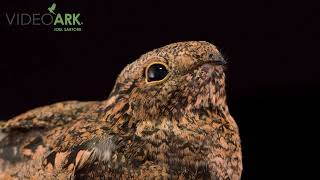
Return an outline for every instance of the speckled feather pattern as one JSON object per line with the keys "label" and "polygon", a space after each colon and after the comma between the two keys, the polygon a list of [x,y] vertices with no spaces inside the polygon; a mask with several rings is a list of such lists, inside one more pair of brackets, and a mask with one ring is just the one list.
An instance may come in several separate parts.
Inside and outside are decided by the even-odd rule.
{"label": "speckled feather pattern", "polygon": [[[191,41],[174,43],[149,52],[143,55],[123,70],[118,77],[114,87],[107,100],[99,102],[88,102],[68,101],[34,109],[11,119],[0,125],[0,179],[220,179],[240,180],[242,170],[242,161],[241,148],[238,128],[228,109],[226,102],[224,65],[225,61],[215,46],[207,42],[201,41]],[[145,69],[151,64],[156,62],[164,64],[168,67],[169,73],[163,81],[155,82],[146,82]]]}

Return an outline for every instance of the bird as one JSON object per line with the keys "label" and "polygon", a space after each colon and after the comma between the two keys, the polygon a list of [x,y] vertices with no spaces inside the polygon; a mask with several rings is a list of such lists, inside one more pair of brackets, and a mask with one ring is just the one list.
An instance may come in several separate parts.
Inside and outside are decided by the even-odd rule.
{"label": "bird", "polygon": [[48,9],[49,12],[53,14],[57,14],[53,11],[56,9],[56,3],[53,3]]}
{"label": "bird", "polygon": [[240,180],[243,167],[239,129],[236,122],[230,114],[226,100],[225,75],[226,61],[215,45],[205,41],[185,41],[170,44],[150,51],[144,54],[123,69],[117,78],[114,86],[106,100],[85,102],[75,101],[64,101],[31,110],[1,123],[0,156],[0,179],[195,179]]}

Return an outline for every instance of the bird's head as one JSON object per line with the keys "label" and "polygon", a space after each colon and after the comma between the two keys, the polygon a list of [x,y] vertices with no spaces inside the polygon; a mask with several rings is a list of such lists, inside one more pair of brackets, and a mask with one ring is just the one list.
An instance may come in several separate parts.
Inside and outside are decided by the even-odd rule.
{"label": "bird's head", "polygon": [[192,41],[171,44],[152,51],[145,54],[124,69],[119,76],[109,98],[106,102],[105,118],[107,127],[112,129],[112,132],[142,148],[136,153],[137,158],[130,157],[132,162],[142,162],[146,160],[157,161],[167,164],[174,171],[187,173],[186,177],[191,177],[197,179],[197,175],[219,179],[240,179],[242,169],[240,141],[237,125],[228,111],[226,100],[224,67],[225,61],[215,46],[207,42],[198,42]]}
{"label": "bird's head", "polygon": [[225,82],[224,67],[225,61],[215,46],[207,42],[201,41],[191,41],[189,42],[180,42],[171,44],[154,50],[143,55],[124,69],[119,76],[110,97],[116,96],[128,100],[129,107],[140,117],[149,116],[174,115],[178,116],[186,111],[190,111],[195,108],[197,109],[215,106],[225,107]]}

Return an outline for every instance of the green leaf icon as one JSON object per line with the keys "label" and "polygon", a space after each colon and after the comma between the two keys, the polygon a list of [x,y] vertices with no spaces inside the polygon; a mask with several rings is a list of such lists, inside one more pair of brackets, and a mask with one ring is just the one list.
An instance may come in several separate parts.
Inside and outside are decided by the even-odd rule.
{"label": "green leaf icon", "polygon": [[53,14],[57,14],[53,11],[56,9],[56,4],[54,3],[51,5],[52,6],[48,8],[48,11]]}

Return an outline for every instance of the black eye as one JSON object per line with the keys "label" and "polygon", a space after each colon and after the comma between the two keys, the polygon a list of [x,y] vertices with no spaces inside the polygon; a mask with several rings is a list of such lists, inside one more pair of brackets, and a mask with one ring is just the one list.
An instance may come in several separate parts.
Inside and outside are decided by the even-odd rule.
{"label": "black eye", "polygon": [[168,72],[167,67],[165,65],[158,63],[150,65],[147,69],[146,72],[146,74],[147,82],[158,81],[162,80],[167,76]]}

